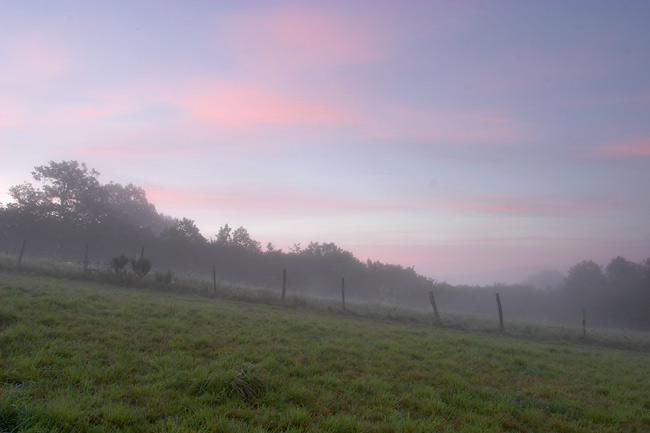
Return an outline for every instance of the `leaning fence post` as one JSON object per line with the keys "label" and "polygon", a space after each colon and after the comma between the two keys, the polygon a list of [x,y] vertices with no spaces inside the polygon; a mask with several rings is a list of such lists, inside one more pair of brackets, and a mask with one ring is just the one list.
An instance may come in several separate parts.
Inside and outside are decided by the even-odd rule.
{"label": "leaning fence post", "polygon": [[343,278],[341,278],[341,284],[342,302],[342,306],[343,310],[346,310],[345,301],[345,279]]}
{"label": "leaning fence post", "polygon": [[439,314],[436,303],[434,297],[433,291],[429,291],[429,295],[431,304],[434,312],[436,324],[438,327],[441,323]]}
{"label": "leaning fence post", "polygon": [[498,308],[499,318],[500,328],[500,332],[502,333],[504,332],[504,328],[503,317],[502,307],[499,294],[497,292],[496,295],[496,299]]}
{"label": "leaning fence post", "polygon": [[282,276],[283,274],[282,281],[282,301],[286,300],[285,299],[286,285],[287,278],[286,280],[286,267],[283,271]]}
{"label": "leaning fence post", "polygon": [[27,240],[25,239],[23,242],[19,255],[17,265],[17,267],[20,267],[22,260],[24,252],[26,245]]}
{"label": "leaning fence post", "polygon": [[586,337],[586,311],[584,307],[582,310],[582,319],[583,333],[583,337]]}

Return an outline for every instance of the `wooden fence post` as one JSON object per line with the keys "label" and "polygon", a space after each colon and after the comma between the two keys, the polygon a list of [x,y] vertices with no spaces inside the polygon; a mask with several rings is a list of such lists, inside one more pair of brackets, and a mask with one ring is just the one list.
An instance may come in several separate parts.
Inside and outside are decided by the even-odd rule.
{"label": "wooden fence post", "polygon": [[439,314],[436,303],[434,297],[433,291],[429,291],[429,295],[431,304],[434,312],[435,317],[436,325],[440,326],[441,323]]}
{"label": "wooden fence post", "polygon": [[583,333],[583,337],[586,337],[586,311],[584,307],[582,310],[582,319]]}
{"label": "wooden fence post", "polygon": [[86,274],[88,270],[89,261],[88,260],[89,245],[87,244],[86,243],[85,252],[83,269],[83,273]]}
{"label": "wooden fence post", "polygon": [[496,299],[498,307],[499,318],[500,328],[499,328],[501,333],[505,332],[504,331],[504,329],[503,316],[502,307],[499,294],[497,292],[496,294]]}
{"label": "wooden fence post", "polygon": [[286,281],[287,283],[286,274],[286,267],[283,271],[282,276],[283,274],[282,281],[282,300],[284,303],[285,298],[286,288]]}
{"label": "wooden fence post", "polygon": [[25,249],[27,240],[25,239],[23,242],[19,255],[17,263],[17,267],[20,267]]}
{"label": "wooden fence post", "polygon": [[216,296],[217,292],[216,275],[216,267],[217,266],[213,265],[213,287],[214,293]]}
{"label": "wooden fence post", "polygon": [[341,278],[341,284],[342,302],[342,306],[343,310],[346,310],[345,301],[345,279],[343,278]]}

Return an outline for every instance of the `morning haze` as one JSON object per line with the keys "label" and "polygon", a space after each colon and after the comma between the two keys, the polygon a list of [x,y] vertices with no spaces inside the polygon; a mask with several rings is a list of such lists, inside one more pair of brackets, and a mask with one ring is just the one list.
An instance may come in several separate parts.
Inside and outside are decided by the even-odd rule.
{"label": "morning haze", "polygon": [[650,432],[650,118],[650,1],[409,1],[249,1],[161,0],[99,1],[0,0],[0,432],[521,432]]}
{"label": "morning haze", "polygon": [[650,52],[647,47],[650,6],[644,2],[222,2],[5,2],[0,3],[0,202],[10,203],[9,187],[31,180],[33,168],[54,161],[80,161],[102,173],[102,181],[137,185],[162,214],[191,219],[205,238],[213,238],[225,224],[246,228],[253,239],[286,251],[294,244],[333,243],[360,259],[412,267],[422,275],[453,284],[486,284],[521,281],[541,270],[567,271],[585,259],[605,266],[617,255],[638,264],[650,256],[650,212],[648,196],[650,149]]}

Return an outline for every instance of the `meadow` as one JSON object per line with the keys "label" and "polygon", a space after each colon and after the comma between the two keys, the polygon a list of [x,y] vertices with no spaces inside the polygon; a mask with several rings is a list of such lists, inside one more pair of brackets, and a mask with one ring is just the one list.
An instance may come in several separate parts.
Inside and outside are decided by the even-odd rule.
{"label": "meadow", "polygon": [[[0,270],[0,432],[461,432],[650,432],[650,353],[645,345],[599,344],[598,339],[556,338],[531,326],[508,327],[505,334],[486,330],[433,327],[422,313],[405,314],[353,304],[344,312],[333,303],[318,309],[296,298],[287,302],[245,302],[232,296],[210,297],[18,273]],[[222,294],[233,288],[219,287]]]}

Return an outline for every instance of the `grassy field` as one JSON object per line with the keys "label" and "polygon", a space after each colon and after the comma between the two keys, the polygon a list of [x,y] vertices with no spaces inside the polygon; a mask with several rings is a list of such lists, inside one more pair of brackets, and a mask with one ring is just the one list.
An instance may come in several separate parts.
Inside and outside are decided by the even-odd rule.
{"label": "grassy field", "polygon": [[408,323],[374,319],[358,314],[241,302],[74,281],[0,273],[0,432],[244,432],[248,431],[401,432],[544,432],[650,432],[650,353],[644,350],[622,350],[560,340],[533,340],[494,333],[435,328],[416,320]]}

